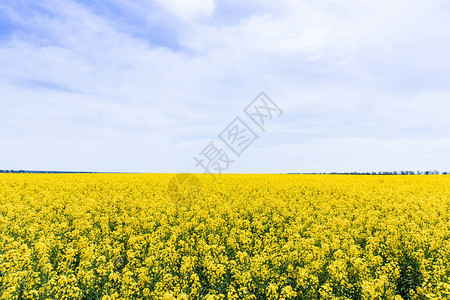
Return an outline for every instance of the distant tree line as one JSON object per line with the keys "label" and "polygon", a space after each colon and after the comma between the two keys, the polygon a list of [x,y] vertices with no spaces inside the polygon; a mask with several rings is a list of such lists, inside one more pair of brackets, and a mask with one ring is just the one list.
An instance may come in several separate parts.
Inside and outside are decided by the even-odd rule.
{"label": "distant tree line", "polygon": [[94,172],[85,172],[79,171],[81,172],[73,171],[43,171],[25,170],[0,170],[0,173],[45,173],[43,174],[48,173],[96,173]]}
{"label": "distant tree line", "polygon": [[420,171],[420,170],[416,171],[412,171],[408,170],[410,171],[390,171],[368,172],[337,172],[307,173],[287,173],[290,174],[321,174],[342,175],[440,175],[438,174],[446,175],[450,174],[450,172],[441,172],[437,170]]}
{"label": "distant tree line", "polygon": [[[423,171],[417,170],[419,171],[390,171],[368,172],[333,172],[303,173],[286,173],[289,174],[321,174],[342,175],[440,175],[438,174],[446,175],[450,174],[450,172],[441,172],[437,170],[430,171]],[[73,171],[41,171],[19,170],[0,170],[0,173],[58,173],[99,173],[97,172],[87,172],[79,171],[81,172]]]}

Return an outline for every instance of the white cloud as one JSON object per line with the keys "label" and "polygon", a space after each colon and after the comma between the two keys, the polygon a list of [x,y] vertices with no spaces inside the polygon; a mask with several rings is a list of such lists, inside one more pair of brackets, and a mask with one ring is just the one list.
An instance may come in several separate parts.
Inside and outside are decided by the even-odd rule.
{"label": "white cloud", "polygon": [[211,17],[213,14],[215,6],[213,0],[185,0],[181,1],[175,0],[157,0],[157,2],[170,11],[180,17],[184,19],[189,20],[195,19],[199,17]]}
{"label": "white cloud", "polygon": [[[0,5],[16,26],[11,37],[0,42],[0,115],[2,154],[0,158],[0,169],[61,169],[109,171],[196,171],[192,158],[211,140],[263,89],[285,110],[285,115],[270,127],[272,131],[261,138],[230,172],[275,171],[318,171],[410,168],[450,168],[445,151],[450,149],[446,139],[450,126],[448,117],[450,32],[443,30],[449,26],[446,3],[439,1],[290,1],[257,1],[244,4],[232,1],[167,1],[163,2],[112,0],[133,22],[141,6],[140,21],[147,14],[166,16],[161,6],[182,21],[172,23],[175,19],[151,18],[144,22],[174,27],[177,47],[157,45],[151,40],[160,33],[151,30],[149,39],[121,30],[117,19],[97,12],[88,6],[66,1],[43,1],[39,10],[26,14],[22,12],[30,6]],[[240,9],[245,12],[233,22],[217,22],[215,14],[224,14],[224,5],[230,14]]]}

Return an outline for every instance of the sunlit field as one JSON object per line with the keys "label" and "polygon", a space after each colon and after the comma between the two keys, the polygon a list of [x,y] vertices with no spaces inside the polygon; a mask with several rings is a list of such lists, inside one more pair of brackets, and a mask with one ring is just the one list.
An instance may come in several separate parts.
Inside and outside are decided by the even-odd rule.
{"label": "sunlit field", "polygon": [[169,184],[174,174],[1,174],[0,179],[0,299],[396,299],[450,299],[450,176],[356,176],[334,175],[222,175],[214,179],[208,175],[197,175],[200,184]]}

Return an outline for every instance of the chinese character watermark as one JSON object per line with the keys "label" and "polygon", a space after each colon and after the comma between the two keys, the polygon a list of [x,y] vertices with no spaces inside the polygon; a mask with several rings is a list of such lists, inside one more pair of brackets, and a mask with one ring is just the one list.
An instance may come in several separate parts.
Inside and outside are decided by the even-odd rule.
{"label": "chinese character watermark", "polygon": [[[254,122],[249,124],[240,116],[236,116],[233,120],[218,136],[221,141],[228,147],[224,149],[216,146],[212,140],[194,159],[196,163],[196,167],[201,167],[205,174],[209,174],[214,177],[214,173],[220,175],[225,171],[228,170],[231,164],[242,155],[247,148],[259,138],[253,127],[256,125],[258,130],[265,132],[267,123],[281,116],[283,112],[279,106],[262,91],[250,104],[245,107],[243,111],[246,118]],[[229,154],[225,151],[229,149],[232,153]]]}
{"label": "chinese character watermark", "polygon": [[272,120],[275,116],[280,117],[283,113],[281,109],[263,92],[261,92],[244,110],[245,114],[257,124],[261,130],[265,131],[266,121]]}
{"label": "chinese character watermark", "polygon": [[229,159],[228,154],[221,149],[216,147],[212,141],[199,153],[199,157],[194,157],[194,160],[197,162],[196,167],[201,166],[203,169],[205,174],[212,174],[211,170],[221,174],[221,171],[228,169],[230,164],[235,161]]}
{"label": "chinese character watermark", "polygon": [[258,137],[250,127],[241,119],[241,118],[237,117],[219,134],[219,138],[239,157]]}
{"label": "chinese character watermark", "polygon": [[[226,147],[222,147],[215,144],[213,140],[200,151],[197,156],[194,156],[195,166],[201,168],[204,174],[210,174],[215,180],[215,175],[220,175],[229,169],[231,164],[235,163],[249,146],[255,142],[259,137],[255,131],[259,130],[266,133],[266,127],[269,122],[281,116],[283,112],[278,105],[262,91],[249,105],[244,108],[244,119],[238,115],[233,120],[218,136],[220,140]],[[171,179],[168,189],[170,196],[184,206],[190,206],[194,198],[201,192],[201,182],[194,174],[178,174]],[[246,123],[245,119],[249,119],[253,122]]]}

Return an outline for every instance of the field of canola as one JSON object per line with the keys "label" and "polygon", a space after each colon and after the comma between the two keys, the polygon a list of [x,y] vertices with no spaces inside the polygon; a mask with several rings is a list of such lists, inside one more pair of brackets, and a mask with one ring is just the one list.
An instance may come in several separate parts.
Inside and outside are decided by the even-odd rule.
{"label": "field of canola", "polygon": [[450,176],[352,176],[330,175],[223,175],[214,180],[207,175],[198,175],[203,188],[188,201],[182,198],[193,194],[182,190],[175,198],[167,188],[173,174],[0,174],[0,299],[396,299],[450,299]]}

